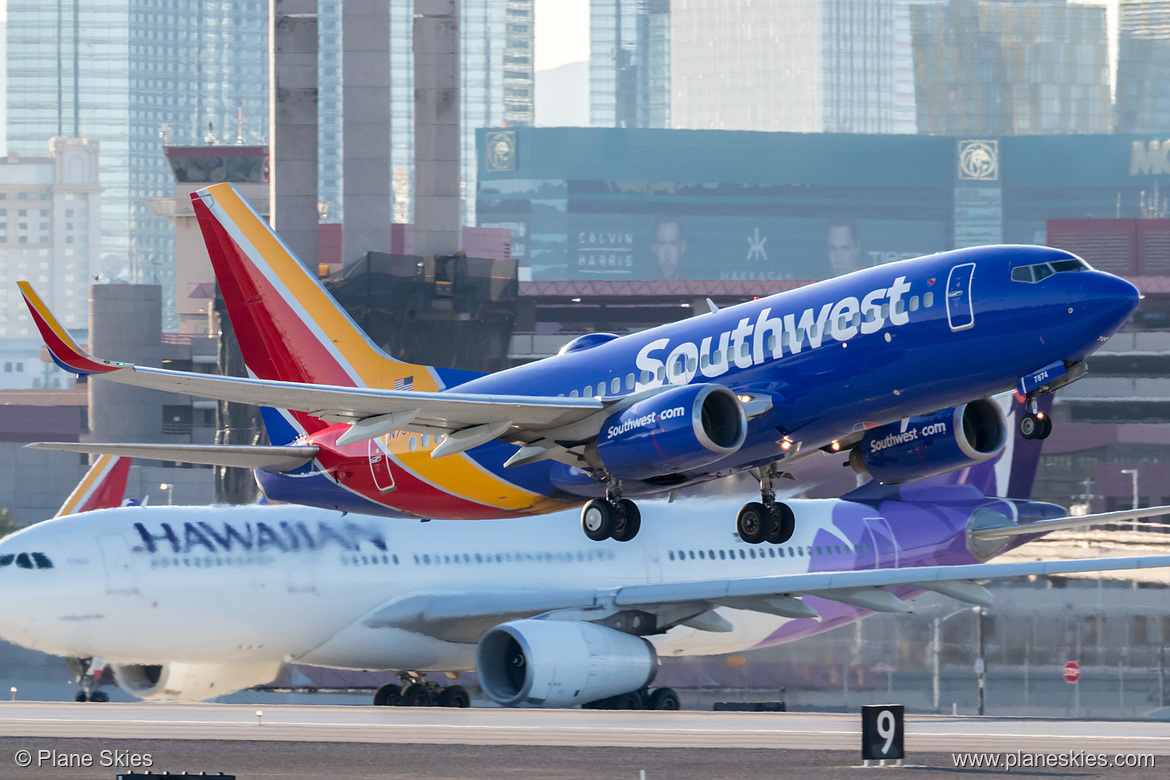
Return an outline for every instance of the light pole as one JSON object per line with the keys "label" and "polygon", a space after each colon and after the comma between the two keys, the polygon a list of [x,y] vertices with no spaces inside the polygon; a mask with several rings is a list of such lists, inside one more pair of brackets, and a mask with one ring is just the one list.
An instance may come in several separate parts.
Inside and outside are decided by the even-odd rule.
{"label": "light pole", "polygon": [[975,612],[975,608],[963,608],[954,611],[940,618],[933,618],[932,646],[933,709],[937,714],[940,710],[941,676],[941,630],[943,624],[957,615]]}
{"label": "light pole", "polygon": [[[1139,507],[1138,476],[1138,469],[1122,469],[1120,473],[1130,475],[1132,479],[1132,509],[1136,511]],[[1137,519],[1132,520],[1132,530],[1137,531]]]}
{"label": "light pole", "polygon": [[160,489],[167,491],[168,495],[168,506],[173,504],[173,483],[160,483]]}

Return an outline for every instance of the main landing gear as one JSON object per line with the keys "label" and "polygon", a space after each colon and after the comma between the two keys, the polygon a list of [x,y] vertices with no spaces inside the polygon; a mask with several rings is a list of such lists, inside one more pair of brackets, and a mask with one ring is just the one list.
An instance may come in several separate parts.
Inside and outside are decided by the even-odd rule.
{"label": "main landing gear", "polygon": [[1038,411],[1035,398],[1029,398],[1026,404],[1027,411],[1021,415],[1018,424],[1020,435],[1025,439],[1045,439],[1051,434],[1053,425],[1050,417],[1043,413]]}
{"label": "main landing gear", "polygon": [[677,693],[673,688],[657,688],[652,692],[648,689],[630,692],[583,704],[581,709],[642,710],[680,710],[680,702]]}
{"label": "main landing gear", "polygon": [[386,684],[376,690],[373,701],[374,706],[411,706],[428,707],[432,706],[466,708],[470,706],[470,697],[464,686],[454,685],[443,687],[437,683],[428,681],[420,674],[407,672],[399,675],[403,685],[393,684]]}
{"label": "main landing gear", "polygon": [[611,478],[607,480],[606,499],[592,499],[583,506],[581,512],[582,527],[587,537],[594,541],[603,541],[610,538],[620,542],[625,542],[634,539],[639,531],[641,518],[639,509],[633,501],[621,498],[620,487],[617,481]]}
{"label": "main landing gear", "polygon": [[89,702],[100,703],[109,702],[109,694],[99,688],[107,681],[102,679],[105,671],[103,662],[95,663],[93,658],[67,658],[67,665],[76,677],[81,689],[74,695],[74,701],[80,703]]}
{"label": "main landing gear", "polygon": [[736,531],[743,541],[752,544],[758,544],[764,541],[774,544],[782,544],[790,540],[795,530],[795,518],[791,509],[785,503],[776,503],[773,482],[779,473],[776,464],[772,463],[760,469],[758,476],[761,490],[761,502],[751,502],[744,505],[737,514],[736,523]]}

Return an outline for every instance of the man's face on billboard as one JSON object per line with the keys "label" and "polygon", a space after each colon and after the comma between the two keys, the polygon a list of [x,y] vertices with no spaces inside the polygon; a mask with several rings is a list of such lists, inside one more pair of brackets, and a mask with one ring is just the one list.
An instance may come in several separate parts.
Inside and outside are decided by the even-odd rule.
{"label": "man's face on billboard", "polygon": [[857,270],[859,266],[859,246],[851,225],[831,225],[828,234],[828,256],[831,274],[837,276]]}
{"label": "man's face on billboard", "polygon": [[685,244],[681,236],[681,229],[679,223],[672,221],[668,222],[659,222],[656,227],[653,249],[658,261],[660,278],[672,279],[677,277],[680,261],[685,251]]}

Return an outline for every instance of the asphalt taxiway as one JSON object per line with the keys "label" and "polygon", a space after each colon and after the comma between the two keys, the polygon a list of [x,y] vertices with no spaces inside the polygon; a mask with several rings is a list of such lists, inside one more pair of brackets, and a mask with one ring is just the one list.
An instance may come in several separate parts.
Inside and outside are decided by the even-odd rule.
{"label": "asphalt taxiway", "polygon": [[[253,706],[213,704],[87,703],[0,702],[0,737],[127,740],[192,740],[327,743],[367,743],[658,748],[768,749],[832,751],[860,749],[860,717],[852,713],[819,713],[655,712],[633,711],[463,709],[301,705]],[[926,716],[909,713],[905,722],[907,751],[1010,751],[1055,752],[1079,749],[1170,755],[1170,723],[1154,721],[1095,721],[1030,718]]]}

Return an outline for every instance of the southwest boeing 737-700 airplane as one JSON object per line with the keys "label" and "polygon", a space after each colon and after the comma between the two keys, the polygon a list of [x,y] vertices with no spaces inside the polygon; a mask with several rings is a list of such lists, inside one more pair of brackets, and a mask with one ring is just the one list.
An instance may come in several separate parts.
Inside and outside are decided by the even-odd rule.
{"label": "southwest boeing 737-700 airplane", "polygon": [[785,544],[798,532],[795,507],[776,499],[773,481],[789,461],[819,450],[848,453],[850,465],[883,483],[896,485],[959,469],[997,455],[1007,438],[1004,417],[988,397],[1015,388],[1030,406],[1019,422],[1024,436],[1046,437],[1051,421],[1036,412],[1035,399],[1084,375],[1086,359],[1129,317],[1140,296],[1132,285],[1062,250],[1036,246],[991,246],[957,250],[884,265],[626,336],[597,333],[577,337],[553,357],[487,375],[399,362],[373,344],[229,183],[192,193],[193,204],[251,378],[185,373],[94,358],[83,352],[25,282],[20,285],[52,357],[66,370],[128,384],[265,407],[272,447],[58,444],[51,447],[253,468],[265,493],[274,500],[375,515],[465,520],[539,515],[582,504],[581,523],[589,539],[629,541],[639,532],[641,514],[631,497],[654,495],[746,470],[759,479],[761,498],[739,508],[734,529],[745,542]]}
{"label": "southwest boeing 737-700 airplane", "polygon": [[[631,544],[586,542],[577,530],[575,514],[473,523],[421,523],[290,506],[117,508],[57,517],[0,540],[0,636],[22,645],[71,658],[75,667],[101,673],[108,665],[124,690],[147,699],[203,700],[271,681],[286,663],[399,671],[410,686],[387,685],[374,698],[378,704],[431,702],[467,706],[467,692],[457,685],[440,692],[421,680],[421,672],[476,670],[485,694],[501,705],[561,707],[601,702],[603,706],[677,708],[679,699],[668,689],[650,690],[661,657],[735,652],[789,642],[856,621],[873,612],[907,612],[907,600],[927,590],[970,604],[990,604],[992,595],[977,582],[1010,577],[1170,566],[1170,556],[994,564],[983,561],[1053,530],[1170,512],[1168,507],[1069,518],[1060,506],[1026,500],[1039,451],[1017,442],[1016,472],[1009,481],[1006,457],[934,482],[891,488],[872,482],[837,500],[788,500],[799,521],[790,541],[764,547],[748,544],[711,519],[728,509],[725,501],[648,502],[644,532]],[[80,699],[105,700],[92,674]],[[1009,483],[1013,497],[995,497]]]}

